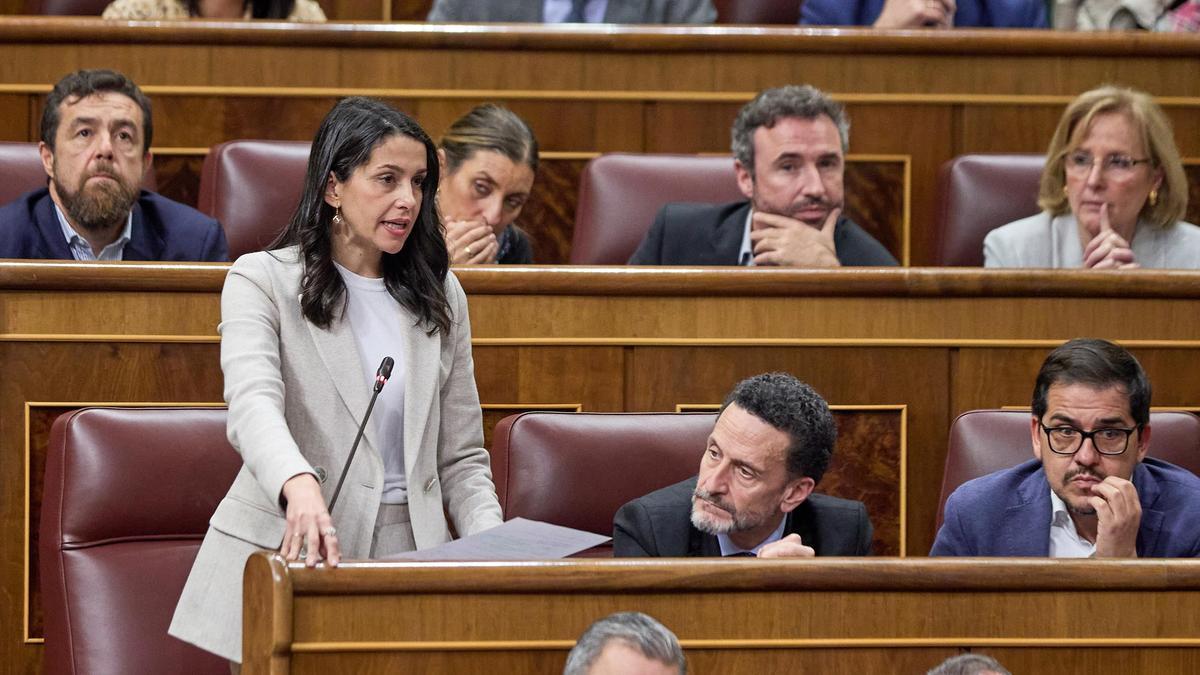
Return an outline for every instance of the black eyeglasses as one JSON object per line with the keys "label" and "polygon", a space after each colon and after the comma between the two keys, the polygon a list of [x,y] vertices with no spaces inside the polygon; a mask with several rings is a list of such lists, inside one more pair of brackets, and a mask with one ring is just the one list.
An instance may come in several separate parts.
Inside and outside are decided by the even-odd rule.
{"label": "black eyeglasses", "polygon": [[1102,428],[1089,431],[1084,431],[1071,426],[1048,427],[1038,422],[1046,435],[1052,452],[1062,455],[1072,455],[1079,451],[1085,440],[1091,439],[1097,452],[1104,455],[1120,455],[1126,451],[1131,434],[1139,429],[1141,425],[1130,428]]}

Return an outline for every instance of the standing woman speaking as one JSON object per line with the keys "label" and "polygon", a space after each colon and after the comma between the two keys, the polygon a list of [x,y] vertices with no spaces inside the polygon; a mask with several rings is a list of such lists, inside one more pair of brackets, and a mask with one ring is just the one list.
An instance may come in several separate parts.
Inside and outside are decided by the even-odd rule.
{"label": "standing woman speaking", "polygon": [[[277,550],[287,559],[336,566],[340,558],[373,558],[440,544],[451,539],[450,527],[465,536],[499,525],[502,519],[483,442],[480,406],[474,379],[466,298],[452,273],[433,202],[439,179],[435,144],[411,118],[379,101],[351,97],[338,103],[324,119],[312,145],[301,202],[290,223],[270,250],[242,256],[230,269],[222,294],[221,355],[230,442],[243,458],[244,466],[215,512],[179,602],[169,633],[236,663],[241,661],[242,573],[246,559],[257,550]],[[327,507],[368,404],[377,367],[386,355],[396,361],[392,378],[380,395],[331,516]]]}

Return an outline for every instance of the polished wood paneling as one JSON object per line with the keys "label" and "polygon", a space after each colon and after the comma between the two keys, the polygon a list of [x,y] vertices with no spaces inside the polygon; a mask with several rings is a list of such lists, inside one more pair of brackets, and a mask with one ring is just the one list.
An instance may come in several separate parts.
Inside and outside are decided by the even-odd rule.
{"label": "polished wood paneling", "polygon": [[[559,152],[728,152],[728,128],[737,108],[763,87],[805,81],[824,88],[846,104],[853,123],[852,153],[910,157],[911,262],[928,265],[936,255],[936,175],[942,162],[966,152],[1041,152],[1064,105],[1081,90],[1104,81],[1136,86],[1158,95],[1174,121],[1184,155],[1200,157],[1200,60],[1195,42],[1174,35],[1087,35],[1010,31],[960,31],[914,35],[845,29],[714,27],[581,27],[567,31],[539,25],[490,26],[482,30],[423,24],[306,25],[211,23],[145,26],[74,19],[8,19],[0,23],[0,83],[0,96],[25,94],[35,99],[65,72],[81,67],[109,66],[125,70],[155,97],[160,147],[205,147],[234,138],[308,139],[336,97],[357,92],[384,98],[417,115],[436,137],[453,119],[479,101],[502,100],[532,122],[545,150]],[[852,186],[851,207],[867,226],[887,234],[895,223],[876,220],[880,212],[869,184]],[[33,138],[30,117],[16,106],[17,114],[0,114],[0,138]],[[397,18],[412,18],[424,9],[405,1],[390,5]],[[560,260],[564,231],[558,231],[544,260]],[[339,0],[348,7],[368,8],[369,0]]]}
{"label": "polished wood paneling", "polygon": [[[589,623],[614,611],[636,609],[656,617],[676,633],[696,672],[819,672],[823,673],[896,672],[897,662],[927,668],[962,648],[1002,651],[1003,657],[1027,666],[1014,672],[1092,673],[1112,666],[1107,654],[1121,652],[1120,663],[1151,667],[1120,672],[1187,673],[1196,663],[1198,642],[1191,625],[1200,617],[1200,566],[1190,561],[1010,561],[989,559],[921,561],[846,559],[774,561],[754,560],[565,561],[514,565],[344,564],[335,570],[313,570],[258,553],[247,565],[245,672],[384,672],[415,669],[439,673],[484,663],[522,668],[521,672],[559,672],[564,655]],[[1120,622],[1072,621],[1081,603],[1100,615],[1120,615]],[[441,616],[437,622],[379,621],[378,616]]]}
{"label": "polished wood paneling", "polygon": [[391,20],[398,21],[424,21],[433,3],[433,0],[391,0]]}
{"label": "polished wood paneling", "polygon": [[[707,269],[650,270],[562,266],[456,269],[469,295],[477,382],[490,425],[505,411],[576,406],[589,411],[673,411],[678,404],[717,403],[739,378],[769,370],[789,370],[809,382],[834,404],[906,406],[905,550],[909,556],[922,556],[931,545],[948,425],[954,415],[966,409],[1027,404],[1037,367],[1048,350],[1066,338],[1090,334],[1126,342],[1145,366],[1155,386],[1155,405],[1200,406],[1193,385],[1200,377],[1200,316],[1193,310],[1200,290],[1200,275],[1184,272],[1062,272],[915,269],[846,271]],[[37,482],[25,485],[26,439],[33,435],[31,471],[37,473],[39,437],[55,406],[84,402],[213,402],[222,397],[216,328],[225,265],[92,264],[0,262],[0,461],[0,534],[21,543],[33,521],[25,499],[37,500]],[[25,547],[18,544],[0,550],[0,585],[10,601],[0,604],[0,631],[17,645],[24,634]],[[36,648],[13,646],[0,657],[34,671],[40,657]],[[24,426],[26,404],[36,405],[30,433]],[[871,433],[846,434],[861,441]]]}

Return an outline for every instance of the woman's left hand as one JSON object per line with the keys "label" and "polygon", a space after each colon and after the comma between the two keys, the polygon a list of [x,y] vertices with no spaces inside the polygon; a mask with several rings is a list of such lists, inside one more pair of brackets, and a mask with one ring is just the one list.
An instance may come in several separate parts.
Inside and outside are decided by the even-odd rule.
{"label": "woman's left hand", "polygon": [[451,220],[446,223],[446,242],[452,264],[486,264],[496,262],[498,247],[496,235],[490,226],[480,220],[470,221]]}
{"label": "woman's left hand", "polygon": [[340,550],[335,528],[316,479],[311,473],[301,473],[287,480],[281,489],[286,503],[286,529],[279,553],[288,561],[299,560],[302,556],[306,565],[313,568],[322,556],[328,566],[336,567],[340,558]]}

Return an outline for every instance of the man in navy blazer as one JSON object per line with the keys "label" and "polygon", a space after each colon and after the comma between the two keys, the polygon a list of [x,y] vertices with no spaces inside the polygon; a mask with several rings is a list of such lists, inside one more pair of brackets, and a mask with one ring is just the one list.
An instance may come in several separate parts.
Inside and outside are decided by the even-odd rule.
{"label": "man in navy blazer", "polygon": [[815,25],[843,25],[901,29],[928,27],[939,28],[962,27],[1033,28],[1048,28],[1048,21],[1045,2],[1040,0],[939,0],[803,0],[800,24]]}
{"label": "man in navy blazer", "polygon": [[1151,389],[1141,365],[1125,349],[1104,340],[1081,339],[1068,342],[1052,352],[1041,367],[1034,390],[1031,435],[1035,460],[964,483],[947,500],[944,520],[930,554],[941,556],[1157,557],[1200,557],[1200,479],[1188,471],[1164,461],[1146,458],[1151,432],[1149,421]]}
{"label": "man in navy blazer", "polygon": [[663,207],[628,263],[632,265],[764,265],[798,267],[893,266],[898,262],[883,246],[852,220],[843,216],[845,152],[848,148],[849,123],[842,106],[815,87],[792,85],[765,90],[744,106],[734,120],[731,136],[735,175],[740,190],[749,201],[721,204],[670,203]]}
{"label": "man in navy blazer", "polygon": [[193,209],[138,187],[151,161],[152,120],[150,102],[133,82],[119,73],[106,70],[82,70],[62,78],[49,95],[43,112],[39,150],[50,185],[26,194],[0,209],[0,258],[88,260],[225,261],[228,257],[226,240],[219,222]]}

